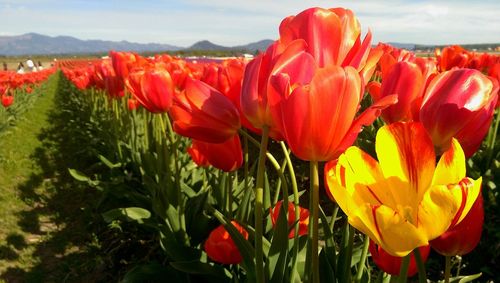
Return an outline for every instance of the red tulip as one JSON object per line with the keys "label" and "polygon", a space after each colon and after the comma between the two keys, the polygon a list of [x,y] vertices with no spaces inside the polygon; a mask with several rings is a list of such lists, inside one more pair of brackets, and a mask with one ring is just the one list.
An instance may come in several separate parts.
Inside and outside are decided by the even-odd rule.
{"label": "red tulip", "polygon": [[386,69],[382,73],[382,83],[376,82],[370,82],[368,86],[368,90],[376,102],[383,97],[395,94],[398,94],[398,102],[388,107],[382,111],[382,117],[386,123],[391,123],[401,121],[412,121],[418,118],[418,113],[422,99],[424,83],[424,78],[420,69],[416,64],[404,61],[395,63],[391,66],[385,66]]}
{"label": "red tulip", "polygon": [[460,223],[454,224],[443,234],[430,242],[432,248],[441,254],[447,256],[464,255],[472,251],[476,247],[479,242],[481,237],[484,218],[483,199],[481,194],[480,194],[472,207]]}
{"label": "red tulip", "polygon": [[136,67],[136,63],[140,57],[139,55],[129,52],[122,52],[110,51],[110,56],[112,61],[112,65],[115,72],[117,76],[121,78],[124,81],[128,76],[130,69],[132,69],[135,65]]}
{"label": "red tulip", "polygon": [[173,98],[175,89],[169,73],[164,69],[160,67],[149,67],[144,69],[137,69],[129,73],[129,75],[125,82],[127,88],[138,102],[149,111],[153,113],[163,113],[168,111],[172,105]]}
{"label": "red tulip", "polygon": [[187,150],[194,162],[200,166],[204,166],[211,165],[223,171],[230,172],[239,169],[243,162],[243,155],[240,140],[238,135],[233,135],[235,136],[222,143],[209,143],[193,139],[191,147]]}
{"label": "red tulip", "polygon": [[432,137],[433,142],[439,153],[446,151],[450,146],[452,137],[457,138],[465,152],[466,157],[470,157],[479,147],[490,126],[498,97],[498,83],[476,70],[470,69],[456,69],[439,74],[432,80],[426,90],[420,112],[419,116],[420,120]]}
{"label": "red tulip", "polygon": [[104,83],[104,87],[109,95],[114,98],[124,97],[124,89],[123,80],[117,76],[111,64],[111,61],[107,60],[103,60],[101,63],[96,66],[96,74],[99,79]]}
{"label": "red tulip", "polygon": [[[309,210],[301,207],[299,207],[299,228],[298,235],[300,236],[308,234],[309,216]],[[295,223],[295,206],[292,202],[288,202],[288,212],[287,210],[288,224],[289,228],[294,227]],[[273,226],[276,226],[278,219],[281,207],[282,207],[283,202],[282,200],[276,203],[275,207],[271,209],[271,213],[270,213]],[[288,235],[290,239],[294,238],[295,229],[291,229]]]}
{"label": "red tulip", "polygon": [[235,136],[240,128],[240,119],[238,111],[234,104],[220,92],[206,84],[198,80],[188,79],[185,90],[174,97],[174,103],[170,112],[173,118],[173,127],[174,131],[181,135],[202,141],[212,143],[221,143]]}
{"label": "red tulip", "polygon": [[460,46],[455,45],[453,46],[444,47],[442,51],[438,49],[436,51],[436,57],[438,61],[439,67],[441,71],[445,71],[450,70],[454,67],[462,68],[466,67],[470,56],[469,52]]}
{"label": "red tulip", "polygon": [[[402,261],[402,257],[392,256],[371,240],[370,241],[369,250],[372,256],[372,259],[377,266],[382,270],[387,273],[393,275],[399,275]],[[410,260],[407,276],[410,277],[414,275],[418,272],[415,256],[416,255],[412,254]],[[425,263],[429,255],[430,251],[430,245],[418,247],[423,261]]]}
{"label": "red tulip", "polygon": [[324,68],[317,69],[309,84],[296,87],[290,95],[281,102],[281,107],[284,136],[294,154],[301,159],[313,161],[324,161],[331,160],[337,157],[354,142],[363,125],[371,124],[383,108],[395,102],[395,96],[388,96],[372,106],[356,117],[363,91],[363,87],[360,76],[354,68],[331,65]]}
{"label": "red tulip", "polygon": [[[221,225],[213,230],[210,234],[204,245],[205,251],[210,259],[216,262],[224,264],[237,264],[242,261],[242,257],[237,247],[232,239],[230,235],[226,230],[223,225]],[[235,221],[232,221],[233,226],[242,234],[245,239],[248,239],[248,232]]]}
{"label": "red tulip", "polygon": [[304,40],[296,40],[287,45],[283,45],[278,41],[273,44],[267,49],[265,53],[261,54],[248,63],[245,69],[242,85],[241,100],[241,110],[245,117],[249,120],[253,127],[261,129],[265,126],[269,127],[271,137],[278,140],[283,139],[280,127],[281,123],[273,108],[281,102],[280,89],[276,89],[276,75],[281,74],[278,78],[282,81],[281,88],[288,89],[293,85],[307,83],[312,77],[315,64],[311,55],[305,52],[306,46]]}
{"label": "red tulip", "polygon": [[128,102],[128,109],[130,110],[134,110],[138,108],[139,106],[139,102],[135,99],[133,99],[129,98],[127,102]]}
{"label": "red tulip", "polygon": [[280,42],[286,45],[297,39],[301,39],[305,41],[307,45],[307,52],[312,55],[319,68],[331,65],[351,66],[360,71],[365,66],[366,60],[370,50],[371,32],[369,32],[361,43],[361,27],[359,22],[351,10],[340,8],[322,9],[324,8],[311,8],[303,11],[297,15],[285,18],[280,25]]}
{"label": "red tulip", "polygon": [[14,101],[14,96],[7,95],[3,95],[2,98],[2,105],[6,108],[10,106]]}

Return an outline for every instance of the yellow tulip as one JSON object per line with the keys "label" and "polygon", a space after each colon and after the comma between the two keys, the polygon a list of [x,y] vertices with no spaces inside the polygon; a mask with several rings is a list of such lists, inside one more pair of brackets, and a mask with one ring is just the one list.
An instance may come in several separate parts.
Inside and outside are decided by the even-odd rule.
{"label": "yellow tulip", "polygon": [[351,147],[335,161],[325,167],[328,191],[348,217],[349,223],[368,236],[391,255],[402,257],[407,255],[415,248],[427,245],[430,240],[438,237],[447,230],[452,222],[459,223],[465,216],[479,194],[482,179],[475,180],[465,177],[465,159],[463,151],[459,143],[453,139],[452,147],[442,155],[437,165],[432,141],[421,123],[395,123],[383,127],[378,131],[376,139],[376,150],[378,161],[357,147]]}

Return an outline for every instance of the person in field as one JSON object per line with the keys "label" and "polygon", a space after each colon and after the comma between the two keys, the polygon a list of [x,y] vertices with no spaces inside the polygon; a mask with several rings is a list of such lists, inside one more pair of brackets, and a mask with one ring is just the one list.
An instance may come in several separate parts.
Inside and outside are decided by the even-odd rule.
{"label": "person in field", "polygon": [[38,61],[38,70],[40,71],[44,69],[44,67],[42,65],[41,61]]}
{"label": "person in field", "polygon": [[3,70],[6,71],[8,70],[8,67],[6,62],[3,62]]}
{"label": "person in field", "polygon": [[17,73],[19,74],[23,74],[25,72],[24,69],[24,64],[21,62],[19,62],[19,64],[17,68]]}
{"label": "person in field", "polygon": [[27,62],[26,60],[26,64],[30,72],[36,71],[36,67],[34,63],[31,58],[28,58]]}

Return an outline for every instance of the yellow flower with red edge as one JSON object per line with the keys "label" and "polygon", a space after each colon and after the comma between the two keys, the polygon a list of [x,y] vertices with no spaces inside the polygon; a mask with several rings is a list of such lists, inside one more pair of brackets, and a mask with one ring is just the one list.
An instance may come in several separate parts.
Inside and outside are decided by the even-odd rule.
{"label": "yellow flower with red edge", "polygon": [[449,228],[456,215],[461,215],[457,221],[461,222],[472,206],[480,192],[481,178],[474,180],[465,176],[465,156],[459,143],[454,139],[450,148],[441,157],[437,164],[432,140],[421,123],[400,123],[384,126],[378,131],[376,139],[376,150],[378,161],[357,147],[351,147],[335,161],[325,167],[327,184],[327,190],[347,215],[350,224],[367,235],[377,244],[390,254],[396,256],[405,256],[418,247],[428,245],[430,240],[437,238]]}

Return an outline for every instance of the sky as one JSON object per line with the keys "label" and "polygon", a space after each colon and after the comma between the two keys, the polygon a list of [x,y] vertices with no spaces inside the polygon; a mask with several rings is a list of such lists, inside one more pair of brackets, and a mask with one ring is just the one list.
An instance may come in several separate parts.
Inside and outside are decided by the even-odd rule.
{"label": "sky", "polygon": [[426,44],[500,43],[500,0],[477,1],[471,0],[442,1],[412,0],[351,1],[301,0],[156,0],[150,1],[132,0],[0,0],[0,35],[17,35],[32,32],[53,36],[64,35],[73,36],[81,39],[124,40],[143,43],[164,43],[183,47],[187,47],[200,40],[209,40],[214,43],[227,46],[241,45],[265,39],[277,39],[279,23],[287,16],[297,14],[308,7],[342,7],[350,9],[357,15],[365,34],[369,28],[373,34],[373,43],[382,42],[392,42]]}

